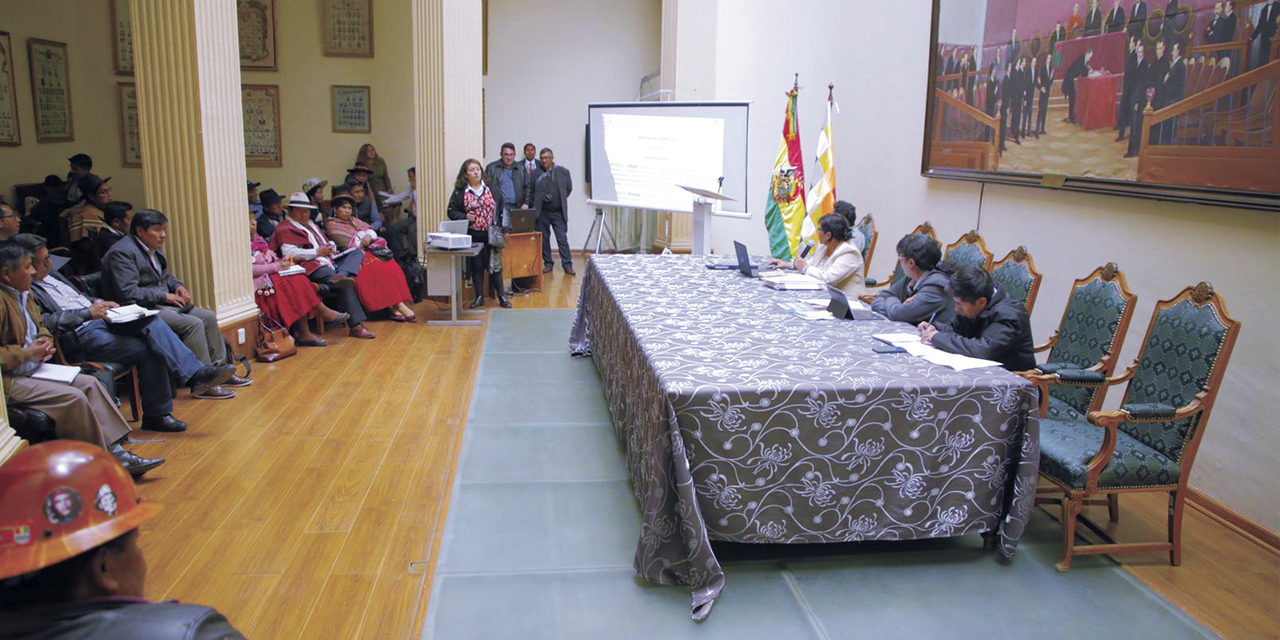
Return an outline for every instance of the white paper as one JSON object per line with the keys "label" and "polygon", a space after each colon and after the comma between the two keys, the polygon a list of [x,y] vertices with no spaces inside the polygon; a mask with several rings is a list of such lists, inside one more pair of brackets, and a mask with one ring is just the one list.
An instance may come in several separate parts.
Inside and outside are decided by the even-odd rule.
{"label": "white paper", "polygon": [[138,319],[158,314],[159,312],[155,310],[149,310],[135,304],[127,305],[108,309],[105,321],[109,323],[124,323],[131,322]]}
{"label": "white paper", "polygon": [[299,274],[305,274],[305,269],[300,265],[295,264],[287,268],[281,270],[277,273],[281,276],[287,276]]}
{"label": "white paper", "polygon": [[54,364],[45,362],[32,374],[32,378],[49,381],[58,382],[65,384],[71,384],[76,376],[81,372],[79,367]]}
{"label": "white paper", "polygon": [[919,335],[916,333],[896,332],[892,333],[874,334],[873,337],[887,343],[902,346],[909,343],[914,343],[921,344]]}

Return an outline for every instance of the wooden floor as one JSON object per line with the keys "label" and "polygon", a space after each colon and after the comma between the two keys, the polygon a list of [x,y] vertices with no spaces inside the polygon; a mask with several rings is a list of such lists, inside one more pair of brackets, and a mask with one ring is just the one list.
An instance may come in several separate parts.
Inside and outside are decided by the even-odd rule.
{"label": "wooden floor", "polygon": [[[174,413],[192,425],[185,434],[134,433],[139,438],[165,440],[135,447],[141,455],[165,455],[170,461],[141,481],[143,496],[164,502],[165,510],[141,530],[148,566],[147,596],[215,606],[246,636],[257,639],[310,638],[417,638],[421,632],[447,500],[485,328],[375,322],[376,341],[358,341],[333,330],[328,348],[306,350],[275,365],[255,364],[254,384],[229,401],[193,400],[181,391]],[[1217,633],[1232,638],[1280,638],[1280,558],[1192,509],[1187,509],[1183,567],[1170,568],[1163,554],[1141,554],[1119,558],[1134,575]],[[1160,500],[1126,496],[1115,535],[1122,540],[1158,536],[1163,529],[1164,508]],[[544,279],[544,291],[511,298],[516,308],[574,308],[579,280],[557,271]],[[424,318],[434,305],[423,302],[416,310]]]}

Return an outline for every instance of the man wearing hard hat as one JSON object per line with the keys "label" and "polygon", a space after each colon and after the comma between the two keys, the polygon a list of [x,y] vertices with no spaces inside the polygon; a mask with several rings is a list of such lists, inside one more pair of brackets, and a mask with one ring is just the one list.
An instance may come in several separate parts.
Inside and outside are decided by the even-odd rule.
{"label": "man wearing hard hat", "polygon": [[29,639],[124,638],[143,640],[166,638],[203,639],[244,638],[213,608],[172,602],[154,603],[143,598],[147,566],[138,544],[138,527],[161,511],[161,504],[141,499],[128,472],[108,452],[86,443],[62,440],[38,444],[15,455],[0,467],[0,639]]}

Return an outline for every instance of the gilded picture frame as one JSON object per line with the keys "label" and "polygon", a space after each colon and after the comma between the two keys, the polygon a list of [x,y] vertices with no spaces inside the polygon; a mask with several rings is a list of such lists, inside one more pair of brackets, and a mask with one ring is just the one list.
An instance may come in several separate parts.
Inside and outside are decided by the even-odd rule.
{"label": "gilded picture frame", "polygon": [[37,139],[38,143],[46,143],[74,141],[74,130],[68,47],[65,43],[28,38],[28,55]]}
{"label": "gilded picture frame", "polygon": [[0,30],[0,146],[21,146],[21,133],[14,68],[15,61],[10,34]]}
{"label": "gilded picture frame", "polygon": [[247,167],[277,168],[283,166],[283,158],[280,107],[280,93],[278,85],[242,85],[242,93],[246,162]]}
{"label": "gilded picture frame", "polygon": [[118,82],[116,91],[118,120],[118,127],[121,149],[121,163],[124,168],[142,168],[142,155],[140,139],[140,125],[138,117],[138,99],[136,85],[132,82]]}
{"label": "gilded picture frame", "polygon": [[321,0],[323,8],[322,24],[323,28],[322,41],[323,55],[327,57],[374,57],[374,41],[373,0]]}
{"label": "gilded picture frame", "polygon": [[109,0],[111,18],[113,67],[115,75],[134,76],[133,41],[130,0]]}
{"label": "gilded picture frame", "polygon": [[240,57],[241,70],[246,71],[278,71],[277,19],[276,0],[236,0]]}

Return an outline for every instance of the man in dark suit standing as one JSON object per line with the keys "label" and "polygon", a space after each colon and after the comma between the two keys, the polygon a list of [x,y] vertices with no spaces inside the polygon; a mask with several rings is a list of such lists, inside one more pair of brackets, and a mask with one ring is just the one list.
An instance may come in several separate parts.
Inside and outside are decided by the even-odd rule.
{"label": "man in dark suit standing", "polygon": [[[1171,41],[1177,37],[1176,31],[1175,18],[1178,11],[1180,0],[1170,0],[1165,8],[1165,13],[1163,23],[1163,33],[1165,39]],[[1188,18],[1189,20],[1193,19],[1193,14],[1189,13]]]}
{"label": "man in dark suit standing", "polygon": [[[1181,100],[1184,96],[1187,70],[1185,61],[1181,56],[1181,41],[1174,40],[1170,47],[1170,58],[1162,75],[1156,76],[1156,91],[1152,101],[1152,109],[1159,110]],[[1177,127],[1177,117],[1159,123],[1151,141],[1152,144],[1172,144]]]}
{"label": "man in dark suit standing", "polygon": [[1132,37],[1140,37],[1143,33],[1148,12],[1148,8],[1144,0],[1135,0],[1130,16],[1128,24],[1128,34]]}
{"label": "man in dark suit standing", "polygon": [[[996,115],[998,96],[999,98],[999,83],[996,77],[996,67],[993,63],[989,68],[987,79],[985,85],[985,98],[984,109],[986,114],[993,117]],[[984,140],[991,140],[991,132],[988,131],[984,135]]]}
{"label": "man in dark suit standing", "polygon": [[[1141,136],[1145,134],[1144,112],[1148,104],[1147,91],[1151,84],[1154,72],[1152,63],[1144,59],[1145,55],[1145,47],[1140,44],[1135,51],[1137,60],[1134,74],[1132,80],[1132,96],[1133,110],[1130,119],[1130,128],[1128,149],[1125,158],[1138,157],[1141,144]],[[1163,53],[1163,43],[1157,40],[1157,50]]]}
{"label": "man in dark suit standing", "polygon": [[521,166],[525,173],[525,181],[527,185],[532,185],[535,176],[539,169],[540,165],[537,159],[536,146],[530,142],[523,145],[523,152],[524,158],[521,162]]}
{"label": "man in dark suit standing", "polygon": [[1029,137],[1034,134],[1032,127],[1037,78],[1034,59],[1024,57],[1022,61],[1023,67],[1023,90],[1021,96],[1023,103],[1021,127],[1021,134],[1023,138]]}
{"label": "man in dark suit standing", "polygon": [[1278,29],[1277,22],[1280,18],[1280,0],[1272,0],[1262,6],[1258,21],[1251,37],[1249,47],[1250,69],[1258,67],[1268,63],[1270,59],[1271,40],[1276,34]]}
{"label": "man in dark suit standing", "polygon": [[1234,41],[1236,37],[1237,16],[1234,10],[1236,4],[1235,0],[1228,0],[1225,4],[1224,10],[1225,10],[1222,24],[1218,31],[1222,43]]}
{"label": "man in dark suit standing", "polygon": [[1220,32],[1222,27],[1223,15],[1223,2],[1217,2],[1214,6],[1214,12],[1203,33],[1206,44],[1217,44],[1222,42]]}
{"label": "man in dark suit standing", "polygon": [[1103,16],[1098,5],[1098,0],[1090,0],[1089,4],[1090,8],[1086,14],[1084,25],[1084,36],[1088,37],[1102,34],[1103,22]]}
{"label": "man in dark suit standing", "polygon": [[1000,138],[999,151],[1003,152],[1006,148],[1007,142],[1011,140],[1015,134],[1011,134],[1009,117],[1014,95],[1015,73],[1011,63],[1006,63],[1004,80],[1000,84],[999,98],[1000,120]]}
{"label": "man in dark suit standing", "polygon": [[1036,78],[1036,87],[1038,95],[1038,104],[1037,123],[1035,132],[1036,136],[1047,134],[1046,124],[1050,90],[1053,84],[1051,56],[1046,54],[1043,58],[1043,62],[1039,67],[1039,72]]}
{"label": "man in dark suit standing", "polygon": [[567,235],[567,200],[572,191],[572,182],[570,172],[565,168],[554,163],[554,153],[548,148],[543,148],[539,154],[542,165],[534,177],[533,192],[533,204],[538,210],[537,222],[538,230],[542,233],[544,274],[551,272],[554,264],[551,252],[550,234],[554,231],[563,269],[566,275],[575,275]]}
{"label": "man in dark suit standing", "polygon": [[1136,71],[1138,58],[1135,50],[1141,46],[1138,42],[1138,38],[1130,36],[1128,46],[1125,65],[1125,74],[1123,78],[1121,97],[1118,107],[1116,130],[1118,130],[1116,141],[1121,141],[1125,139],[1125,132],[1131,122],[1133,93],[1134,86],[1133,77]]}
{"label": "man in dark suit standing", "polygon": [[1077,79],[1088,74],[1090,70],[1087,64],[1091,61],[1093,54],[1092,49],[1087,49],[1085,53],[1074,61],[1067,69],[1063,76],[1062,87],[1062,93],[1069,98],[1069,108],[1067,122],[1072,124],[1076,123],[1074,107],[1076,102],[1076,83]]}
{"label": "man in dark suit standing", "polygon": [[1125,13],[1121,5],[1120,0],[1114,0],[1114,4],[1112,9],[1107,15],[1104,26],[1104,33],[1116,33],[1124,30],[1126,26]]}

